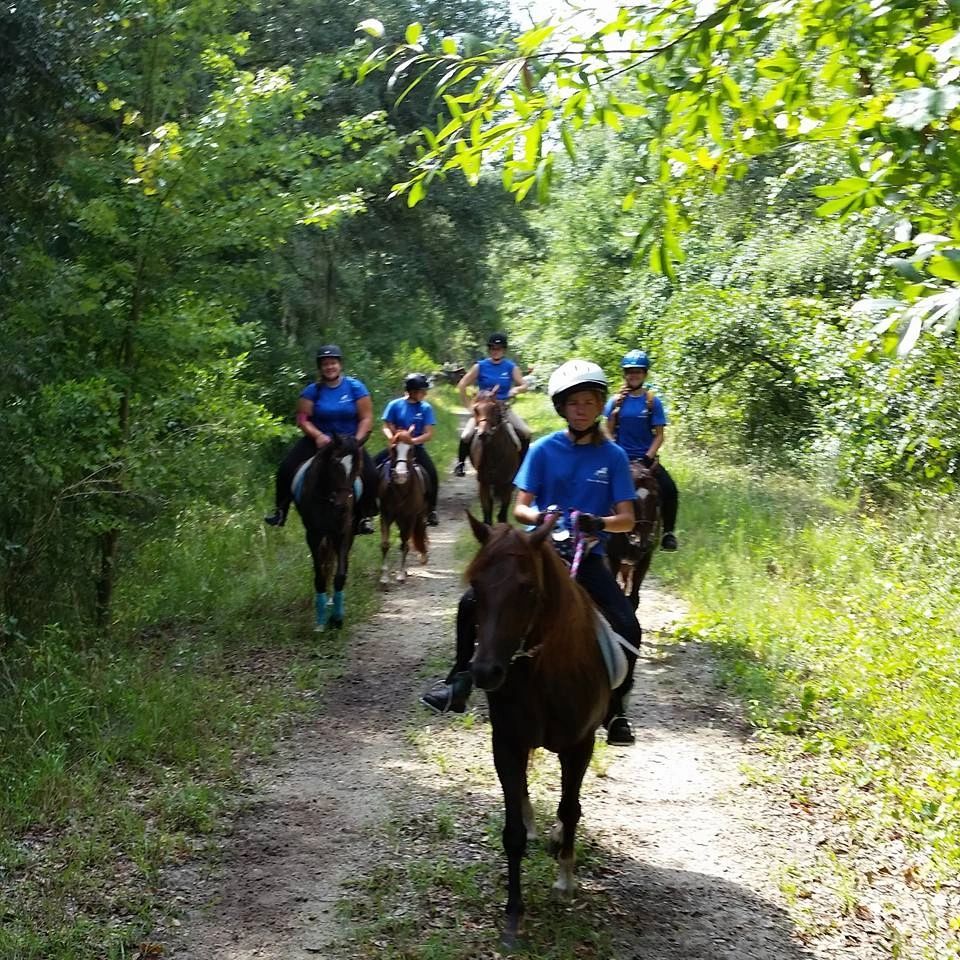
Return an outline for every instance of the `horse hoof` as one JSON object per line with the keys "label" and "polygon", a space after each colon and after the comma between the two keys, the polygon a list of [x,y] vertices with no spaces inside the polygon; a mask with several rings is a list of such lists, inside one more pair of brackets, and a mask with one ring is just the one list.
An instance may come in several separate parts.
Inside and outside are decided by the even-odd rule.
{"label": "horse hoof", "polygon": [[419,556],[420,564],[426,566],[429,561],[429,557],[427,553],[421,553]]}
{"label": "horse hoof", "polygon": [[339,629],[343,627],[344,622],[342,618],[332,618],[329,622],[329,626],[334,629]]}
{"label": "horse hoof", "polygon": [[396,579],[397,584],[404,584],[407,578],[405,574],[397,574]]}
{"label": "horse hoof", "polygon": [[388,576],[384,575],[379,579],[379,585],[384,588],[388,587],[390,582]]}

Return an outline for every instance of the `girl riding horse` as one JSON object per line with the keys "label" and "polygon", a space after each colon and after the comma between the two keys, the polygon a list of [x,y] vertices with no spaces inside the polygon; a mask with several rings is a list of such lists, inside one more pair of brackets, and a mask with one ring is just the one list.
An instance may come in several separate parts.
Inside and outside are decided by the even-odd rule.
{"label": "girl riding horse", "polygon": [[274,513],[264,518],[266,524],[279,527],[284,525],[293,499],[292,486],[295,475],[302,465],[331,442],[335,434],[354,437],[360,447],[361,465],[360,469],[363,491],[355,510],[355,533],[366,534],[374,532],[369,518],[377,514],[376,494],[377,478],[373,460],[363,445],[371,433],[373,420],[372,403],[368,389],[360,380],[343,375],[343,354],[338,346],[328,343],[317,350],[318,380],[305,388],[300,395],[297,408],[297,424],[303,435],[287,453],[279,468],[276,478],[276,500]]}
{"label": "girl riding horse", "polygon": [[[566,427],[533,443],[515,479],[518,492],[513,514],[520,523],[539,525],[548,515],[547,507],[559,503],[568,527],[572,522],[571,513],[577,510],[576,529],[591,538],[592,550],[581,558],[576,575],[579,584],[584,587],[616,633],[638,649],[642,632],[632,609],[603,560],[605,533],[629,532],[635,523],[634,487],[625,453],[605,437],[598,422],[608,390],[607,376],[595,362],[574,359],[560,366],[552,375],[547,389],[558,414],[566,420]],[[464,712],[473,683],[470,667],[473,658],[478,618],[481,614],[473,589],[468,589],[460,600],[457,617],[457,657],[446,681],[437,685],[420,699],[423,704],[436,712]],[[635,655],[627,655],[629,669],[626,678],[611,694],[606,720],[608,743],[629,746],[635,739],[625,712],[627,695],[632,685]]]}

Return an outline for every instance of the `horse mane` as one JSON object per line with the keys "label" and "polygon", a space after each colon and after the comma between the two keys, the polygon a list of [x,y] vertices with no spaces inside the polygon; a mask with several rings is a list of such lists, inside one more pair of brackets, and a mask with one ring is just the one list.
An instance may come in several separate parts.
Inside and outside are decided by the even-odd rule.
{"label": "horse mane", "polygon": [[500,555],[508,550],[516,555],[514,545],[521,544],[529,563],[538,565],[544,602],[531,632],[531,645],[540,645],[537,661],[538,669],[548,676],[560,671],[568,675],[586,677],[596,668],[599,653],[596,640],[595,607],[587,592],[570,576],[570,571],[547,540],[534,545],[529,535],[505,524],[496,524],[487,542],[467,567],[464,576],[468,581],[488,565],[500,562]]}

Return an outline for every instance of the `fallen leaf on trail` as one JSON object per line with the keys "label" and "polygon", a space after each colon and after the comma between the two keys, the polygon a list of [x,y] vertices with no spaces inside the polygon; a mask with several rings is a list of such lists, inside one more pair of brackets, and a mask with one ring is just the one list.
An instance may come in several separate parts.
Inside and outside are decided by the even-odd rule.
{"label": "fallen leaf on trail", "polygon": [[854,908],[854,913],[858,919],[866,921],[874,919],[874,916],[871,910],[866,906],[862,904],[857,904]]}
{"label": "fallen leaf on trail", "polygon": [[151,942],[142,942],[139,947],[139,951],[134,960],[155,960],[164,954],[164,948],[161,943]]}

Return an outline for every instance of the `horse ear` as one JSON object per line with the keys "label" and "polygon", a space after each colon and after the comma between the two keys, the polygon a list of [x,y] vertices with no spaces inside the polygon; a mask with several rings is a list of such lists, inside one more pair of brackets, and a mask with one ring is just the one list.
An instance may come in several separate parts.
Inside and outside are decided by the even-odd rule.
{"label": "horse ear", "polygon": [[476,519],[468,509],[466,514],[471,526],[474,536],[481,544],[485,544],[489,538],[492,530],[490,526],[483,522]]}
{"label": "horse ear", "polygon": [[543,522],[533,531],[529,535],[530,545],[537,546],[544,541],[551,532],[558,519],[559,515],[555,513],[549,513],[545,518]]}

